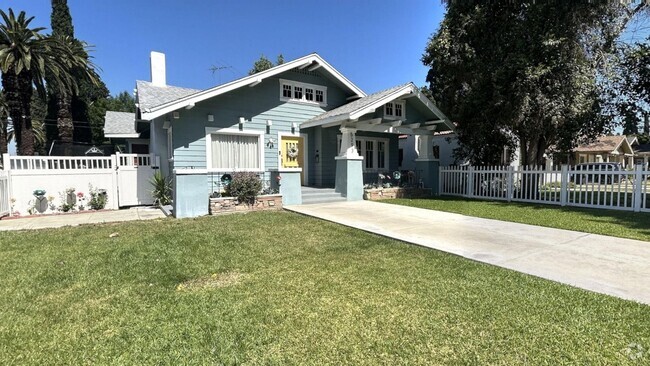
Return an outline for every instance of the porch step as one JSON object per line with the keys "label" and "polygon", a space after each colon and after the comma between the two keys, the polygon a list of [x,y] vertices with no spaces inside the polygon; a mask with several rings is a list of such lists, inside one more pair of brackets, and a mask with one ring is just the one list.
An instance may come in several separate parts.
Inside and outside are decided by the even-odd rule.
{"label": "porch step", "polygon": [[335,192],[335,190],[331,188],[325,188],[303,187],[302,190],[302,204],[311,204],[322,203],[335,202],[346,201],[346,197],[342,197],[340,193]]}

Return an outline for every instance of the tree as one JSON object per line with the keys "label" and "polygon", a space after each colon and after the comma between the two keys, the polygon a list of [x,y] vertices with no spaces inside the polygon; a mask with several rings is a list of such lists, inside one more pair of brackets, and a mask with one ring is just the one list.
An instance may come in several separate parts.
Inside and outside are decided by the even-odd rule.
{"label": "tree", "polygon": [[93,64],[86,58],[81,56],[79,50],[85,51],[83,44],[73,44],[70,38],[46,36],[40,33],[45,28],[28,28],[34,17],[27,18],[24,11],[16,17],[12,9],[8,9],[10,14],[0,11],[3,22],[0,26],[0,70],[2,74],[2,83],[9,112],[13,122],[18,151],[19,155],[33,155],[35,150],[34,132],[32,124],[31,105],[34,88],[39,96],[44,99],[46,94],[44,76],[52,75],[49,85],[61,93],[75,92],[77,88],[77,75],[71,74],[74,67],[85,72],[80,76],[93,80],[92,70]]}
{"label": "tree", "polygon": [[3,155],[8,152],[8,141],[9,143],[8,134],[9,123],[8,120],[9,116],[8,107],[5,100],[4,96],[4,92],[0,90],[0,162],[2,161]]}
{"label": "tree", "polygon": [[430,68],[427,79],[434,98],[442,109],[457,123],[458,137],[461,147],[455,154],[476,164],[499,164],[504,147],[512,151],[519,147],[521,163],[537,165],[544,163],[544,154],[550,149],[560,152],[570,151],[581,139],[593,138],[610,127],[610,121],[599,114],[604,102],[600,93],[599,75],[612,51],[614,42],[631,16],[642,8],[629,8],[617,2],[513,2],[497,1],[485,2],[449,1],[447,5],[447,13],[438,31],[429,40],[421,61]]}
{"label": "tree", "polygon": [[[624,134],[633,135],[650,136],[650,36],[642,43],[636,43],[631,45],[623,44],[619,49],[613,80],[608,90],[612,102],[610,106],[611,117],[621,120]],[[642,125],[642,131],[638,130]]]}
{"label": "tree", "polygon": [[251,75],[267,70],[275,66],[280,65],[284,63],[284,58],[282,54],[278,55],[276,64],[274,65],[272,61],[271,61],[262,54],[258,60],[254,62],[253,67],[248,74]]}
{"label": "tree", "polygon": [[[88,127],[89,117],[89,105],[97,100],[108,96],[108,90],[94,70],[91,71],[96,82],[92,83],[83,77],[85,70],[78,70],[76,68],[71,71],[78,78],[78,93],[59,93],[54,89],[49,89],[48,118],[57,120],[57,128],[49,130],[48,136],[51,140],[57,137],[63,144],[70,144],[74,141],[91,142],[91,133]],[[52,0],[52,6],[51,23],[53,35],[69,37],[73,42],[79,52],[85,52],[79,41],[74,38],[74,28],[71,15],[66,0]],[[80,56],[88,58],[88,54],[80,53]],[[46,79],[50,78],[49,74]]]}

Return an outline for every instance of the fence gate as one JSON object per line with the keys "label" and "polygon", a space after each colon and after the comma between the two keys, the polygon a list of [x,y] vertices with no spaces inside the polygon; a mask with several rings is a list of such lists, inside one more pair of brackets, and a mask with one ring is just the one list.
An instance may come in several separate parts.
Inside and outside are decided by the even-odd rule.
{"label": "fence gate", "polygon": [[118,201],[120,207],[142,205],[150,205],[155,202],[151,194],[152,186],[150,182],[159,165],[159,157],[147,154],[117,154],[117,175]]}
{"label": "fence gate", "polygon": [[2,217],[10,214],[11,206],[10,200],[9,185],[9,179],[7,171],[0,171],[0,217]]}

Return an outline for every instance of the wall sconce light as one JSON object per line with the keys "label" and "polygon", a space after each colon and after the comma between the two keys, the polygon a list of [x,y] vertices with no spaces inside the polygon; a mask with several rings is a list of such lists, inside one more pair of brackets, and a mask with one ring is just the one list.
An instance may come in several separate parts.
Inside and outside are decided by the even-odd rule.
{"label": "wall sconce light", "polygon": [[172,111],[172,117],[175,119],[179,119],[180,117],[180,113],[178,111],[174,111],[173,113]]}
{"label": "wall sconce light", "polygon": [[207,117],[208,122],[213,122],[214,120],[214,115],[212,114],[208,114]]}
{"label": "wall sconce light", "polygon": [[165,120],[163,124],[163,129],[169,129],[171,126],[171,122],[169,120]]}
{"label": "wall sconce light", "polygon": [[295,131],[298,130],[298,124],[294,122],[294,123],[291,124],[291,132],[293,133],[297,132]]}
{"label": "wall sconce light", "polygon": [[316,150],[315,157],[315,163],[317,163],[317,165],[320,161],[319,150]]}
{"label": "wall sconce light", "polygon": [[245,118],[243,117],[239,117],[239,129],[242,130],[243,130],[243,127],[245,122]]}
{"label": "wall sconce light", "polygon": [[271,133],[272,120],[266,120],[266,133],[269,134]]}

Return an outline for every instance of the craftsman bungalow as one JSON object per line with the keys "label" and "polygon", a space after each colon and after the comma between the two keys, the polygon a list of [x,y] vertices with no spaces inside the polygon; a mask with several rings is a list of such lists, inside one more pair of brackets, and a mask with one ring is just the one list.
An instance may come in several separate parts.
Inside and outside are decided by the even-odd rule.
{"label": "craftsman bungalow", "polygon": [[151,52],[151,82],[136,81],[137,114],[107,115],[107,128],[113,138],[122,139],[125,145],[142,149],[146,143],[149,152],[160,156],[162,173],[174,177],[174,210],[177,217],[195,216],[207,213],[208,195],[219,187],[223,175],[235,171],[257,171],[269,185],[281,180],[280,190],[285,204],[301,204],[301,186],[332,187],[348,200],[362,199],[363,184],[376,180],[378,173],[398,171],[398,136],[403,135],[420,135],[416,165],[425,186],[436,188],[438,162],[433,156],[432,138],[434,131],[453,130],[453,125],[435,105],[423,95],[413,83],[407,83],[368,95],[318,55],[313,53],[262,72],[205,90],[182,88],[166,85],[164,53]]}

